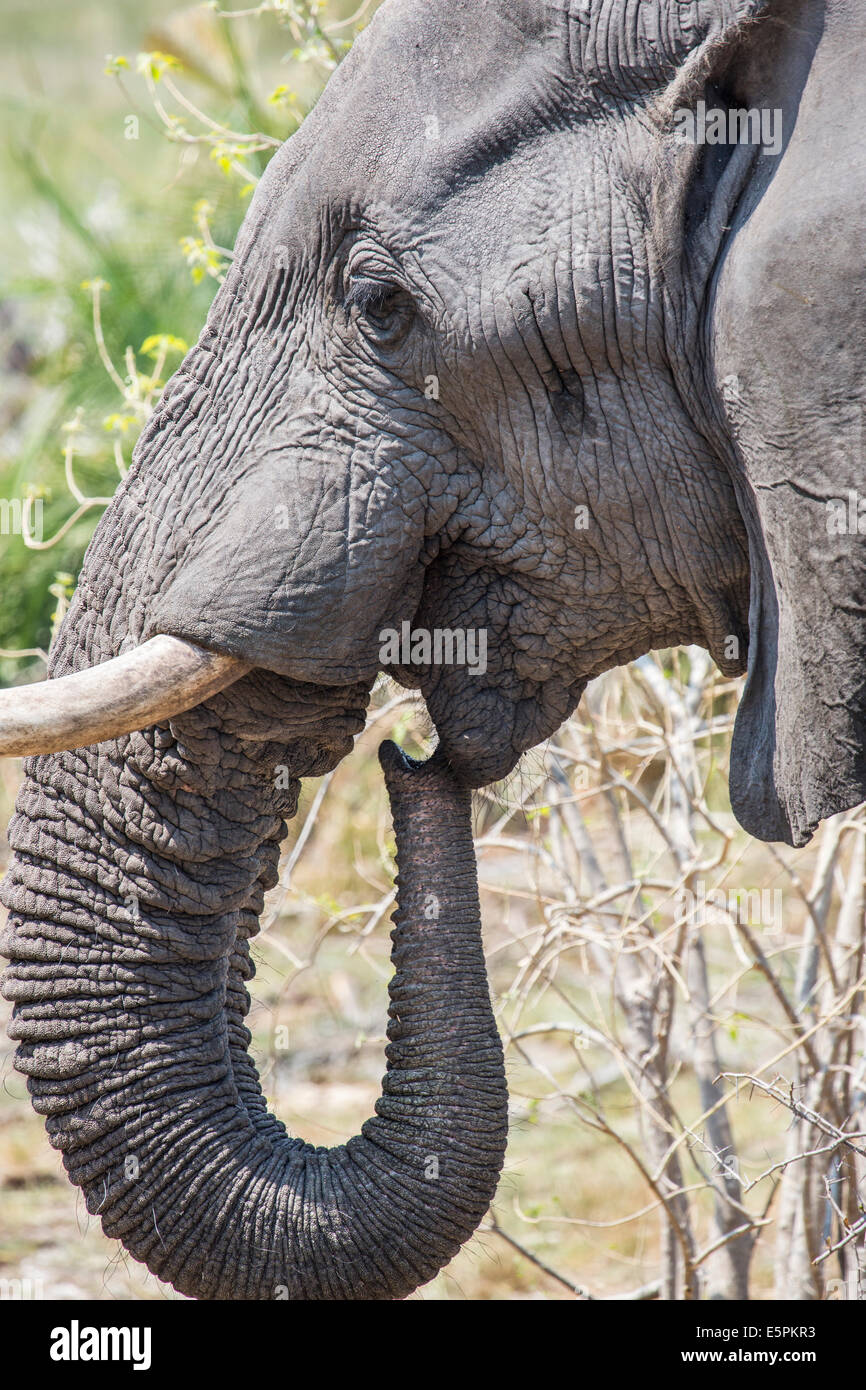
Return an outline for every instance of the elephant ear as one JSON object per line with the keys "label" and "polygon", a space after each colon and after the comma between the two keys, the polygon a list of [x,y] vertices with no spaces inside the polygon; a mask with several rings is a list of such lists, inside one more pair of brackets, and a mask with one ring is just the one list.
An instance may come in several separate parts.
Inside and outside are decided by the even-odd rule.
{"label": "elephant ear", "polygon": [[730,467],[749,534],[752,577],[748,679],[735,726],[730,779],[732,805],[741,824],[759,838],[804,845],[822,819],[866,800],[866,500],[864,437],[866,310],[866,150],[861,142],[866,86],[858,55],[866,41],[866,16],[855,6],[831,8],[811,0],[771,0],[752,6],[754,21],[733,26],[699,46],[664,94],[662,116],[669,124],[678,102],[764,111],[782,133],[777,149],[732,147],[676,152],[668,141],[666,160],[691,159],[687,180],[662,179],[670,205],[655,219],[662,227],[679,218],[680,242],[670,280],[680,277],[678,298],[691,327],[692,356],[709,370],[713,412],[707,428]]}

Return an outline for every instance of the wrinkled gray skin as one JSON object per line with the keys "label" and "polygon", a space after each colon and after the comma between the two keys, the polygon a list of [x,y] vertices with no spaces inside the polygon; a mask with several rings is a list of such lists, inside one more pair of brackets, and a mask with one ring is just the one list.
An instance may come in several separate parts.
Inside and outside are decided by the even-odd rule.
{"label": "wrinkled gray skin", "polygon": [[[286,763],[296,779],[335,765],[360,727],[385,627],[487,628],[487,675],[447,666],[397,673],[423,692],[454,779],[471,788],[507,775],[522,752],[555,732],[593,675],[663,644],[701,642],[726,673],[750,672],[736,731],[731,786],[736,814],[755,835],[804,844],[820,819],[866,796],[862,654],[866,605],[859,537],[827,535],[824,501],[859,485],[864,319],[863,15],[856,0],[387,0],[302,129],[269,165],[239,238],[236,259],[200,339],[169,386],[137,449],[134,467],[98,530],[52,663],[56,675],[91,664],[164,631],[243,658],[257,669],[237,687],[169,725],[79,753],[32,760],[12,831],[8,991],[18,1000],[19,1061],[72,1174],[111,1233],[190,1293],[272,1297],[276,1241],[295,1297],[397,1297],[434,1270],[480,1217],[499,1168],[494,1149],[446,1197],[427,1203],[414,1179],[432,1109],[445,1126],[442,1146],[496,1132],[502,1095],[482,1024],[444,1112],[429,1087],[362,1201],[336,1199],[316,1169],[285,1198],[286,1148],[243,1055],[247,942],[295,793],[274,793],[273,766]],[[782,109],[785,146],[779,159],[748,146],[699,148],[675,139],[674,111],[698,101]],[[164,1174],[131,1236],[125,1214],[138,1200],[118,1170],[122,1155],[145,1143]],[[229,1018],[236,1091],[219,1051],[202,1045],[214,1018]],[[448,1054],[440,989],[425,968],[434,1023],[425,1049]],[[454,999],[450,1018],[485,1007],[483,978],[472,989]],[[134,1130],[133,1101],[149,1115],[164,1091],[171,1097],[145,1134]],[[219,1179],[195,1180],[221,1134]],[[200,1259],[188,1223],[167,1219],[193,1202]],[[138,924],[123,905],[131,884],[141,903]],[[250,1114],[261,1144],[243,1147]]]}

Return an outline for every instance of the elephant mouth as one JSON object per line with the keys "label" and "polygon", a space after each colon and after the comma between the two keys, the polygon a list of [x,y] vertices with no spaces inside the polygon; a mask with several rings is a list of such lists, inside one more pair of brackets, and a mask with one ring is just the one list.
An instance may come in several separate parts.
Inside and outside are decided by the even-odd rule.
{"label": "elephant mouth", "polygon": [[[158,634],[127,653],[80,671],[0,692],[0,756],[26,756],[71,751],[118,738],[169,721],[237,686],[238,733],[254,742],[268,738],[268,715],[261,716],[261,732],[256,732],[245,693],[251,673],[268,685],[275,682],[274,702],[281,703],[284,677],[236,656],[211,650],[187,638]],[[438,737],[439,755],[460,785],[471,790],[502,781],[511,774],[524,752],[552,735],[578,702],[584,685],[557,680],[520,686],[468,676],[447,668],[425,677],[402,669],[393,671],[400,684],[420,691]],[[367,680],[330,690],[330,699],[323,703],[315,697],[319,686],[290,683],[297,694],[309,697],[303,728],[331,768],[351,753],[355,737],[364,729]]]}
{"label": "elephant mouth", "polygon": [[460,784],[469,789],[478,789],[503,780],[511,774],[525,750],[515,746],[512,720],[503,709],[503,717],[493,728],[497,731],[492,733],[490,724],[474,724],[468,728],[462,725],[444,721],[436,722],[440,752]]}
{"label": "elephant mouth", "polygon": [[[0,756],[29,756],[68,751],[111,740],[171,720],[237,684],[254,669],[251,662],[207,649],[187,639],[160,634],[127,653],[86,669],[28,686],[14,687],[0,692]],[[431,696],[441,753],[462,785],[475,788],[508,775],[520,756],[513,743],[513,722],[506,699],[488,688],[482,707],[471,710],[469,722],[450,719]],[[336,724],[318,721],[315,740],[341,757],[350,751],[352,738],[363,726],[363,712],[347,708]],[[491,727],[499,729],[499,737],[491,737]]]}

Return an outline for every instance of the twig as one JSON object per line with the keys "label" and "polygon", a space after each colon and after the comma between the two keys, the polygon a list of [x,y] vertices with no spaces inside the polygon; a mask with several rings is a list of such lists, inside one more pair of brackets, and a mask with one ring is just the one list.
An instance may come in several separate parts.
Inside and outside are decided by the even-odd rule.
{"label": "twig", "polygon": [[548,1265],[541,1260],[502,1228],[500,1227],[494,1214],[491,1212],[489,1224],[479,1228],[481,1232],[495,1234],[519,1252],[523,1257],[577,1296],[582,1301],[593,1301],[592,1296],[583,1286],[577,1284]]}

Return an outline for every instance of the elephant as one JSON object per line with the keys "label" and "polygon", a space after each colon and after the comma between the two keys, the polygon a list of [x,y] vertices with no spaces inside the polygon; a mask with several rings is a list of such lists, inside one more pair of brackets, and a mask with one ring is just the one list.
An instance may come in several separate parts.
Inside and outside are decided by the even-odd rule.
{"label": "elephant", "polygon": [[[183,1293],[209,1299],[401,1299],[433,1276],[477,1227],[497,1185],[506,1137],[505,1079],[483,966],[469,809],[471,792],[503,778],[574,711],[589,680],[658,647],[700,643],[727,676],[748,675],[734,734],[729,791],[737,819],[756,837],[804,846],[822,819],[866,797],[866,685],[856,655],[866,640],[866,577],[857,519],[866,299],[862,289],[866,160],[859,132],[866,19],[857,0],[385,0],[303,125],[266,166],[200,338],[167,386],[137,445],[132,467],[96,530],[44,684],[3,695],[0,749],[30,755],[10,832],[4,994],[13,1001],[17,1062],[70,1176],[109,1235]],[[360,1135],[329,1151],[303,1144],[269,1112],[246,1048],[250,944],[302,778],[325,773],[349,753],[380,669],[423,696],[438,740],[430,762],[417,765],[390,744],[381,751],[397,832],[400,886],[384,1093]],[[416,634],[484,634],[484,662],[452,659]],[[854,526],[829,525],[839,498],[853,509]]]}

